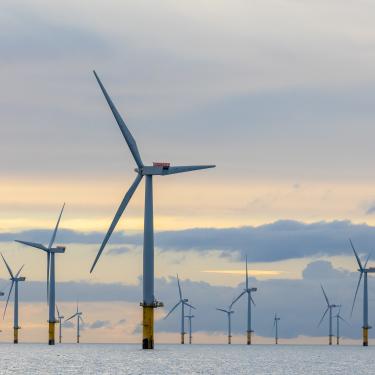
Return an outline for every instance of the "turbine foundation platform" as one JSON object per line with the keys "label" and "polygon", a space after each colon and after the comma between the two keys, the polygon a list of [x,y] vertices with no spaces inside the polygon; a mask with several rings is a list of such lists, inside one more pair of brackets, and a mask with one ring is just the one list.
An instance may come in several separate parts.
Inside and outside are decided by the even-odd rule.
{"label": "turbine foundation platform", "polygon": [[48,343],[50,345],[55,345],[55,323],[57,322],[49,322],[49,328],[48,332],[49,336]]}

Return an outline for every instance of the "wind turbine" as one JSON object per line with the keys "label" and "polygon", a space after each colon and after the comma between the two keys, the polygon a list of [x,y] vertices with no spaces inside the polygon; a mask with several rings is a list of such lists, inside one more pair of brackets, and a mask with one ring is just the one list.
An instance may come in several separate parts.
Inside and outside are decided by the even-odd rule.
{"label": "wind turbine", "polygon": [[274,319],[274,323],[273,327],[275,330],[275,343],[277,346],[279,337],[278,334],[278,323],[280,320],[280,316],[279,318],[275,312]]}
{"label": "wind turbine", "polygon": [[26,281],[26,277],[19,277],[20,274],[22,269],[23,269],[24,265],[22,265],[18,272],[17,272],[15,276],[14,275],[10,267],[6,261],[2,253],[1,256],[3,260],[10,275],[11,284],[4,311],[3,318],[4,319],[6,312],[9,300],[13,287],[14,286],[15,286],[14,297],[14,332],[14,344],[18,344],[18,330],[20,329],[18,319],[18,306],[19,302],[18,289],[18,282]]}
{"label": "wind turbine", "polygon": [[65,253],[65,247],[61,246],[53,247],[57,232],[58,228],[65,205],[64,203],[59,216],[51,238],[49,243],[47,247],[42,244],[38,243],[30,242],[26,241],[16,240],[16,242],[35,248],[39,249],[47,253],[47,298],[49,306],[49,327],[48,331],[49,335],[48,344],[53,346],[55,343],[55,325],[57,321],[55,317],[55,253]]}
{"label": "wind turbine", "polygon": [[167,319],[170,314],[181,304],[181,344],[184,344],[184,339],[185,331],[184,322],[185,316],[184,311],[185,305],[190,307],[191,308],[195,309],[195,307],[188,303],[188,299],[183,298],[181,289],[178,274],[177,276],[177,280],[180,300],[179,301],[169,312],[163,319]]}
{"label": "wind turbine", "polygon": [[232,314],[235,312],[229,308],[229,310],[218,308],[215,309],[217,310],[226,313],[228,320],[228,344],[231,344],[231,337],[232,339],[231,330],[231,314]]}
{"label": "wind turbine", "polygon": [[153,176],[164,176],[174,174],[215,167],[214,165],[180,166],[171,167],[169,163],[164,163],[154,162],[152,166],[145,166],[142,161],[136,142],[116,108],[100,80],[95,71],[94,72],[95,77],[113,114],[137,165],[135,171],[137,175],[133,183],[125,195],[115,215],[92,266],[90,272],[92,272],[114,229],[143,177],[146,176],[145,200],[144,225],[143,258],[143,300],[141,304],[143,308],[143,338],[142,345],[143,349],[153,349],[154,345],[154,308],[162,306],[162,303],[156,300],[154,294],[154,238],[153,215]]}
{"label": "wind turbine", "polygon": [[64,319],[64,316],[62,315],[60,315],[60,313],[57,305],[56,304],[57,316],[59,324],[59,342],[61,345],[62,339],[62,319]]}
{"label": "wind turbine", "polygon": [[340,314],[341,310],[341,306],[340,305],[338,312],[335,316],[336,320],[336,328],[337,332],[336,339],[336,344],[339,345],[340,335],[340,320],[341,320],[346,323],[349,324],[344,318],[342,318]]}
{"label": "wind turbine", "polygon": [[329,345],[332,345],[332,339],[333,335],[332,330],[332,309],[338,307],[340,307],[340,305],[330,304],[330,303],[324,289],[322,285],[321,284],[321,288],[325,299],[327,304],[327,307],[320,321],[319,322],[318,327],[319,327],[328,311],[329,311]]}
{"label": "wind turbine", "polygon": [[352,307],[351,314],[352,315],[357,295],[363,275],[364,275],[364,279],[363,288],[364,286],[363,295],[363,327],[362,325],[363,333],[363,346],[368,346],[368,330],[371,328],[368,323],[368,273],[375,273],[375,268],[373,267],[366,268],[370,257],[370,253],[368,256],[363,266],[358,255],[351,240],[349,240],[355,256],[359,267],[358,271],[360,272],[360,275],[355,294]]}
{"label": "wind turbine", "polygon": [[78,304],[77,302],[77,308],[76,313],[72,315],[72,316],[65,320],[65,322],[66,322],[75,317],[77,317],[77,326],[76,324],[77,330],[77,345],[80,341],[80,322],[84,323],[82,316],[83,313],[79,311]]}
{"label": "wind turbine", "polygon": [[247,345],[251,345],[251,335],[252,331],[251,322],[251,303],[255,304],[253,299],[251,295],[252,292],[256,292],[258,288],[249,288],[248,278],[248,274],[247,255],[246,258],[246,286],[242,293],[231,303],[229,310],[231,310],[233,305],[244,295],[247,293],[248,298],[247,325]]}
{"label": "wind turbine", "polygon": [[189,315],[186,315],[185,318],[187,318],[189,323],[188,322],[189,332],[189,344],[192,344],[192,319],[196,316],[192,315],[191,306],[189,309]]}

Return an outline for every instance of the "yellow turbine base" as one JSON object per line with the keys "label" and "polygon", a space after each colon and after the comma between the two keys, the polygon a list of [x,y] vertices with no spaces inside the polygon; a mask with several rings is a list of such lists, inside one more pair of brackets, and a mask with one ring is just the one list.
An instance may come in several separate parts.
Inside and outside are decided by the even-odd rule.
{"label": "yellow turbine base", "polygon": [[251,331],[247,331],[247,345],[251,345]]}
{"label": "yellow turbine base", "polygon": [[329,336],[329,345],[332,345],[332,336]]}
{"label": "yellow turbine base", "polygon": [[363,329],[363,346],[368,346],[368,328],[366,327],[364,328]]}
{"label": "yellow turbine base", "polygon": [[143,306],[143,335],[142,348],[145,349],[153,349],[154,347],[154,306]]}
{"label": "yellow turbine base", "polygon": [[184,333],[181,333],[181,344],[184,344]]}
{"label": "yellow turbine base", "polygon": [[55,345],[55,322],[49,322],[49,329],[48,331],[49,335],[48,344],[51,345]]}
{"label": "yellow turbine base", "polygon": [[233,336],[228,336],[228,344],[231,344],[231,337]]}
{"label": "yellow turbine base", "polygon": [[14,344],[18,344],[18,332],[19,328],[14,328]]}

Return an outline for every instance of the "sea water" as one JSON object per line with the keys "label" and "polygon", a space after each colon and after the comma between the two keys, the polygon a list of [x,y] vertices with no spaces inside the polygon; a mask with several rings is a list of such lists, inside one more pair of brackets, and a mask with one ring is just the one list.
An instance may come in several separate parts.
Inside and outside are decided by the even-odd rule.
{"label": "sea water", "polygon": [[324,375],[375,374],[375,347],[364,348],[359,346],[330,346],[255,345],[251,346],[239,345],[158,345],[154,351],[142,351],[138,345],[114,344],[63,344],[52,347],[42,344],[0,344],[0,374],[44,374],[146,374],[151,375],[164,374],[231,374],[276,375],[280,374],[297,375],[311,374]]}

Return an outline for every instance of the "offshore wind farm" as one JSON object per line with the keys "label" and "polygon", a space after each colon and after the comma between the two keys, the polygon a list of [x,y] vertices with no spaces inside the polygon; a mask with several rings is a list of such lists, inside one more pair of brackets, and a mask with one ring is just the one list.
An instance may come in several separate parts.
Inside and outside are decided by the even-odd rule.
{"label": "offshore wind farm", "polygon": [[132,1],[82,2],[13,1],[5,0],[0,15],[1,71],[2,93],[0,103],[0,259],[0,374],[336,374],[375,374],[374,300],[375,186],[374,162],[375,82],[374,3],[349,0],[345,2],[241,1]]}

